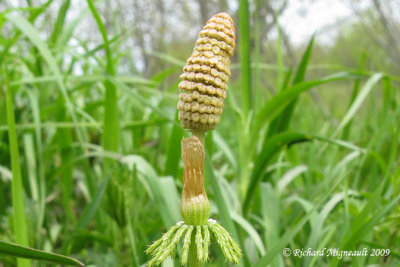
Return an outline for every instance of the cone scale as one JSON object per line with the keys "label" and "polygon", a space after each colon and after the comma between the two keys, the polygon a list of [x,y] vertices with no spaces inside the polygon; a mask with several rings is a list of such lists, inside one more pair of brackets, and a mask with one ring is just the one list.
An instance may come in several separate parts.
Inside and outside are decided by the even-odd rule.
{"label": "cone scale", "polygon": [[235,42],[235,32],[232,18],[226,13],[219,13],[211,18],[200,32],[199,36],[192,53],[183,69],[183,73],[180,77],[182,80],[178,86],[180,90],[179,99],[177,107],[179,111],[178,117],[183,128],[193,131],[205,131],[214,129],[220,121],[220,116],[222,112],[224,101],[227,95],[227,85],[230,74],[230,61],[233,53]]}

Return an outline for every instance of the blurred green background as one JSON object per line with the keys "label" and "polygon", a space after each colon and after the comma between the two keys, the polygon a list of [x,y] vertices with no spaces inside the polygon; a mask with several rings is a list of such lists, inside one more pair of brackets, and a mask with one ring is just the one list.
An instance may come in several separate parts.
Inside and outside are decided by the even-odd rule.
{"label": "blurred green background", "polygon": [[[206,136],[207,160],[205,174],[206,190],[212,206],[212,218],[217,219],[234,237],[245,253],[239,266],[400,266],[400,169],[399,165],[400,109],[399,87],[400,75],[400,3],[395,0],[270,0],[231,0],[79,1],[1,0],[0,6],[0,240],[74,257],[89,266],[143,266],[150,259],[143,251],[181,218],[179,211],[183,166],[180,154],[180,141],[187,133],[180,127],[176,111],[179,77],[186,60],[190,55],[199,31],[211,16],[224,10],[234,18],[237,41],[231,66],[232,74],[220,126]],[[283,248],[317,250],[329,248],[345,251],[389,249],[391,254],[384,256],[336,257],[307,256],[302,258],[282,255]],[[209,266],[227,266],[219,247],[212,245]],[[0,266],[16,266],[18,261],[0,248]],[[44,261],[19,261],[18,266],[55,266]],[[163,266],[179,266],[179,249],[175,258],[165,262]]]}

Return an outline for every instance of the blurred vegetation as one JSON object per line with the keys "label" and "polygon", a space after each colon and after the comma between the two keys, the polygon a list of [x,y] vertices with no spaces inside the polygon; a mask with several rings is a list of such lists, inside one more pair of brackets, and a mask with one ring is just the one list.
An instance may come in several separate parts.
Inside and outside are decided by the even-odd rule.
{"label": "blurred vegetation", "polygon": [[[180,219],[179,208],[183,166],[180,158],[180,142],[185,133],[177,120],[177,86],[182,68],[193,47],[198,32],[210,16],[221,11],[228,11],[234,19],[237,32],[237,48],[232,63],[232,75],[220,125],[206,137],[206,189],[211,202],[212,214],[239,242],[245,254],[239,266],[398,266],[400,262],[400,175],[399,160],[400,109],[399,80],[400,30],[397,1],[344,1],[354,14],[346,23],[330,25],[329,43],[318,40],[329,29],[323,29],[302,43],[292,43],[288,29],[278,21],[291,4],[288,0],[136,1],[74,1],[2,0],[0,8],[0,240],[20,244],[25,238],[29,247],[75,257],[89,266],[142,266],[149,260],[143,250]],[[341,250],[390,249],[389,256],[343,257],[284,257],[281,250],[286,247],[292,249],[336,248]],[[222,253],[213,246],[209,266],[225,266]],[[4,252],[0,254],[0,266],[15,266],[18,260]],[[18,261],[19,266],[54,266],[43,261]],[[163,266],[178,266],[179,261],[172,259]],[[309,1],[309,5],[325,0]],[[21,224],[22,213],[27,218]]]}

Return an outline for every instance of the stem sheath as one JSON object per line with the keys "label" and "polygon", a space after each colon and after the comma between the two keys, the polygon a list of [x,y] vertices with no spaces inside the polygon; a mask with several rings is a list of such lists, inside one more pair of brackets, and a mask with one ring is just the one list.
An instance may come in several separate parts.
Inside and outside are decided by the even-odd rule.
{"label": "stem sheath", "polygon": [[205,131],[203,130],[192,130],[191,132],[193,136],[196,136],[201,142],[204,147],[205,135]]}

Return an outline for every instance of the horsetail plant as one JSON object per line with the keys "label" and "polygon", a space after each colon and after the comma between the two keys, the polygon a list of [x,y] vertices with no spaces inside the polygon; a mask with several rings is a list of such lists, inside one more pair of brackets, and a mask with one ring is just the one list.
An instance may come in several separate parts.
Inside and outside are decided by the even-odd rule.
{"label": "horsetail plant", "polygon": [[181,264],[185,266],[188,262],[191,267],[203,266],[209,257],[209,249],[212,235],[220,247],[226,259],[233,263],[238,263],[241,256],[241,249],[226,230],[214,220],[209,218],[210,214],[210,206],[204,186],[204,175],[203,171],[205,155],[204,148],[204,138],[206,131],[214,129],[220,121],[224,100],[227,95],[227,84],[230,74],[230,61],[235,45],[235,32],[232,18],[228,14],[223,12],[212,17],[200,32],[192,54],[189,58],[181,76],[179,100],[177,107],[179,111],[178,117],[183,128],[187,129],[192,133],[191,137],[182,139],[182,156],[184,163],[183,189],[180,210],[183,220],[172,227],[158,240],[153,243],[145,252],[152,255],[152,259],[146,265],[151,267],[159,265],[170,256],[174,255],[179,242],[183,237],[183,244],[181,258]]}

